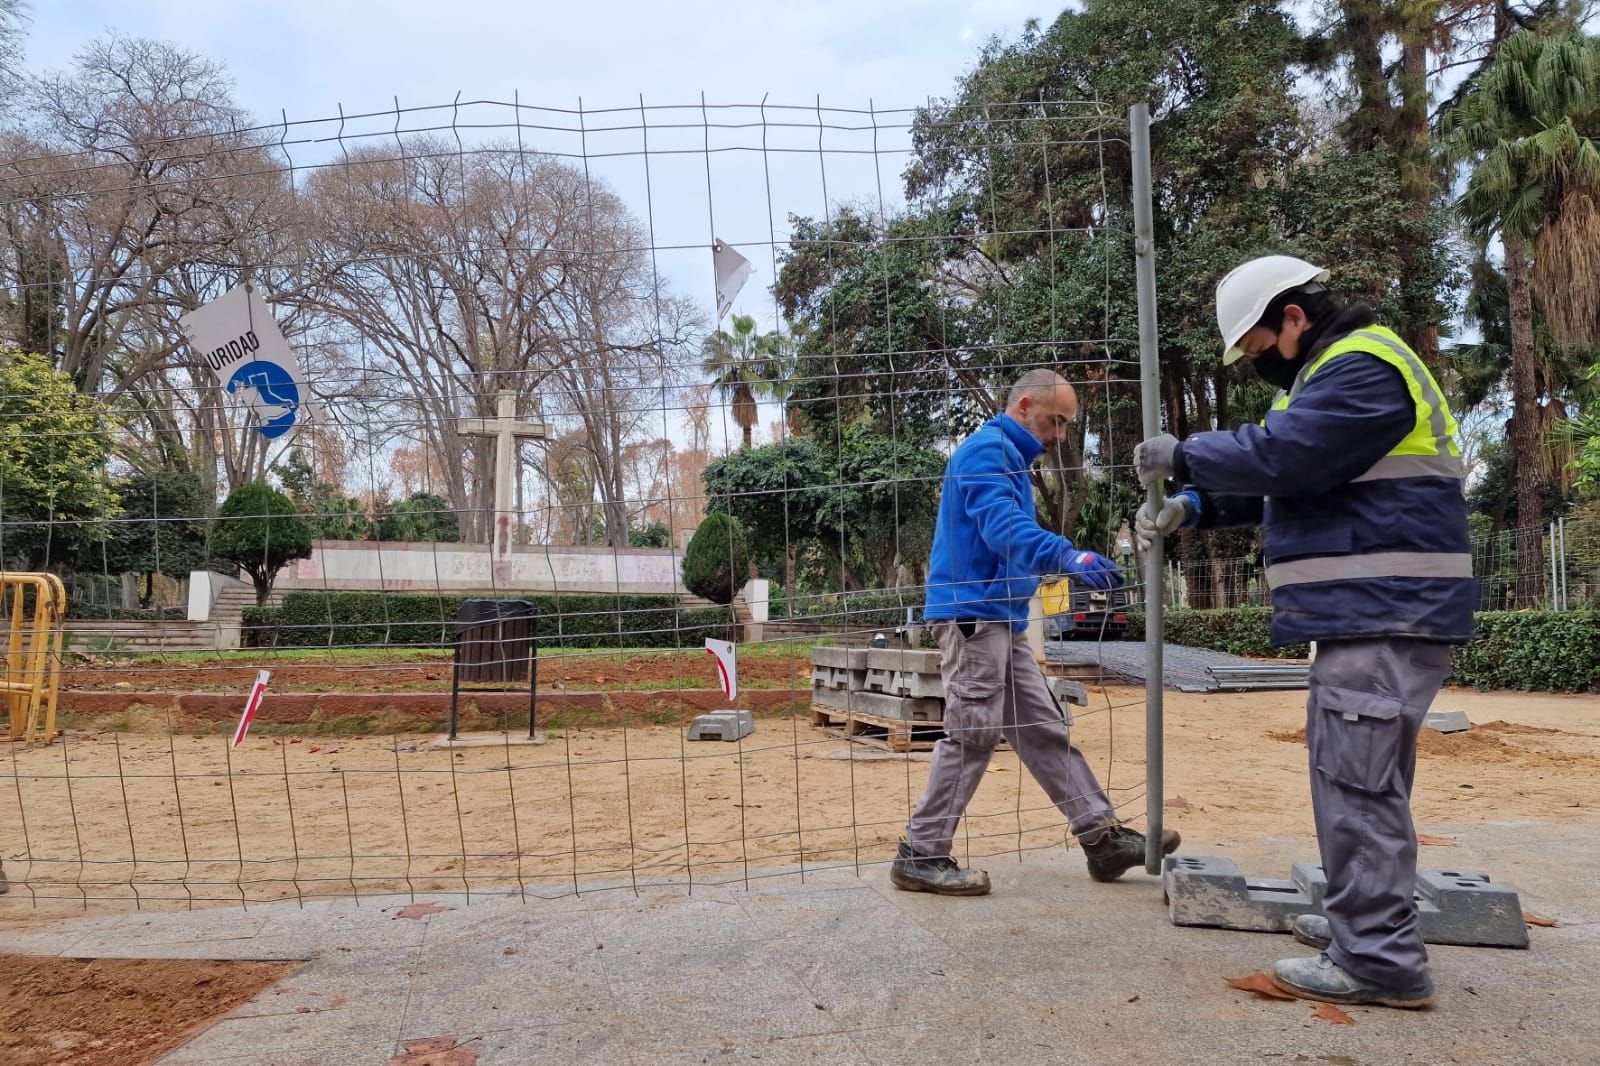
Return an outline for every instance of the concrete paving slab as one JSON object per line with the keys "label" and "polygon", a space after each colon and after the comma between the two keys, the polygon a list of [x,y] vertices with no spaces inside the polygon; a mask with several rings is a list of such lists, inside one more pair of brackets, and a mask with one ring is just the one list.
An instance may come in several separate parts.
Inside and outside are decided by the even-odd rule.
{"label": "concrete paving slab", "polygon": [[770,1037],[798,1037],[838,1032],[839,1022],[829,1011],[816,1009],[810,991],[791,974],[779,968],[751,966],[737,972],[697,973],[693,980],[665,981],[656,978],[613,984],[612,997],[615,1012],[634,1033],[647,1033],[650,1047],[657,1050],[719,1050],[730,1040],[735,1043]]}
{"label": "concrete paving slab", "polygon": [[790,1037],[774,1037],[755,1043],[742,1044],[733,1040],[714,1050],[699,1050],[665,1053],[646,1045],[635,1051],[635,1061],[660,1066],[692,1066],[709,1063],[722,1064],[759,1063],[763,1066],[783,1066],[826,1063],[830,1066],[867,1066],[872,1062],[895,1061],[891,1059],[868,1059],[849,1034],[825,1034],[816,1036]]}
{"label": "concrete paving slab", "polygon": [[393,1055],[393,1046],[378,1047],[360,1044],[339,1044],[326,1046],[313,1051],[280,1051],[272,1048],[240,1047],[235,1055],[213,1047],[208,1043],[191,1042],[159,1059],[161,1066],[387,1066]]}
{"label": "concrete paving slab", "polygon": [[[295,1009],[258,1014],[232,1014],[217,1023],[179,1050],[199,1062],[208,1061],[204,1055],[219,1057],[254,1052],[257,1062],[275,1057],[292,1059],[296,1056],[322,1055],[331,1046],[351,1046],[367,1048],[374,1052],[386,1051],[391,1057],[399,1026],[399,1010],[377,1013],[365,1004],[304,1013]],[[170,1066],[164,1057],[162,1066]]]}
{"label": "concrete paving slab", "polygon": [[534,1026],[547,1027],[582,1023],[610,1004],[610,991],[605,966],[592,946],[587,954],[556,955],[535,951],[505,957],[504,950],[478,955],[459,953],[442,958],[426,958],[426,948],[412,968],[399,1032],[402,1039],[420,1038],[458,1029],[497,1029]]}
{"label": "concrete paving slab", "polygon": [[571,1025],[505,1029],[470,1035],[480,1037],[464,1045],[478,1053],[477,1066],[526,1066],[530,1064],[569,1063],[619,1064],[656,1061],[637,1057],[628,1044],[626,1030],[611,1024],[584,1023]]}
{"label": "concrete paving slab", "polygon": [[[321,954],[165,1060],[164,1066],[204,1063],[386,1063],[400,1037],[473,1036],[480,1064],[738,1061],[1081,1063],[1259,1062],[1556,1064],[1592,1061],[1600,1033],[1590,1005],[1600,996],[1600,850],[1592,847],[1600,821],[1586,815],[1562,821],[1424,826],[1461,842],[1450,860],[1517,885],[1529,910],[1560,920],[1556,929],[1534,929],[1530,951],[1437,947],[1431,951],[1441,1007],[1423,1014],[1354,1008],[1355,1026],[1331,1026],[1312,1018],[1310,1004],[1259,1001],[1222,983],[1302,950],[1281,935],[1176,927],[1167,920],[1157,880],[1133,874],[1111,886],[1089,882],[1078,850],[1054,849],[1012,859],[986,859],[997,890],[989,897],[964,900],[895,892],[875,864],[858,880],[848,870],[694,890],[671,884],[636,897],[620,890],[528,903],[504,896],[411,921],[371,906],[276,907],[62,921],[12,940],[41,950],[107,941],[127,921],[126,954],[187,943],[198,958],[260,921],[254,940],[312,947]],[[1274,868],[1315,849],[1309,837],[1238,841],[1224,849],[1243,868]]]}

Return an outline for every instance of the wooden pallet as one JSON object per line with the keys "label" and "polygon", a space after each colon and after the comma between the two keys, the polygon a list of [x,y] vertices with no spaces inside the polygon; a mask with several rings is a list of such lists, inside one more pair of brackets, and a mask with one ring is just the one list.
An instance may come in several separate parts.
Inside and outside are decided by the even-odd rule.
{"label": "wooden pallet", "polygon": [[812,726],[840,739],[864,743],[896,753],[931,750],[934,744],[944,736],[941,722],[907,721],[882,717],[858,712],[851,713],[813,703],[811,713]]}

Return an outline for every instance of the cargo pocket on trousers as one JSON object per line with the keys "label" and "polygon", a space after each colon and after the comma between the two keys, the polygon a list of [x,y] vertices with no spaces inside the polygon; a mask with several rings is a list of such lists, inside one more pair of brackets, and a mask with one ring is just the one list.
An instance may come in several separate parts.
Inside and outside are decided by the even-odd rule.
{"label": "cargo pocket on trousers", "polygon": [[1318,693],[1317,713],[1326,716],[1317,723],[1316,747],[1311,756],[1315,771],[1348,788],[1368,794],[1384,793],[1394,787],[1404,725],[1401,719],[1402,705],[1398,700],[1371,692],[1325,685]]}
{"label": "cargo pocket on trousers", "polygon": [[[1007,664],[1002,657],[991,650],[995,643],[993,627],[1000,623],[974,623],[970,636],[958,627],[955,634],[956,653],[955,666],[946,684],[949,703],[986,705],[996,702],[1004,686]],[[1009,641],[1004,648],[1009,653]]]}

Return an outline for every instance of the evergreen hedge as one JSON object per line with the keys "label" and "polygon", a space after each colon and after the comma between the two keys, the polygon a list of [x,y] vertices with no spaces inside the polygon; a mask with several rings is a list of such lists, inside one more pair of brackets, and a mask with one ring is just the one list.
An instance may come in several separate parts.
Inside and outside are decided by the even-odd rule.
{"label": "evergreen hedge", "polygon": [[[1476,615],[1477,637],[1455,650],[1450,683],[1489,689],[1575,692],[1600,690],[1600,611],[1529,611],[1480,612]],[[1302,645],[1276,649],[1269,643],[1271,608],[1249,606],[1214,610],[1169,610],[1165,617],[1165,639],[1172,643],[1261,658],[1304,658],[1308,649]],[[1125,638],[1142,641],[1144,633],[1142,612],[1133,612]]]}
{"label": "evergreen hedge", "polygon": [[[291,591],[279,607],[245,608],[245,645],[254,647],[449,646],[453,638],[455,615],[463,596],[344,592]],[[646,647],[701,648],[706,637],[727,638],[727,611],[719,609],[684,609],[675,597],[636,595],[534,595],[510,598],[531,600],[540,611],[538,646],[551,649]]]}

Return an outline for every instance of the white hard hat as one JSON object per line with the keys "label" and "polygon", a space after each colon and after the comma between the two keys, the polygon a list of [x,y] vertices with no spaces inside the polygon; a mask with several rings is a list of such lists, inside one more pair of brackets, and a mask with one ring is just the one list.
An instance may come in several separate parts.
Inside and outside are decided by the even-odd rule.
{"label": "white hard hat", "polygon": [[1331,277],[1328,270],[1292,256],[1270,255],[1251,260],[1233,269],[1218,284],[1216,294],[1218,322],[1225,344],[1224,365],[1230,365],[1245,355],[1237,346],[1240,339],[1260,321],[1270,303],[1280,294],[1312,282],[1325,283]]}

